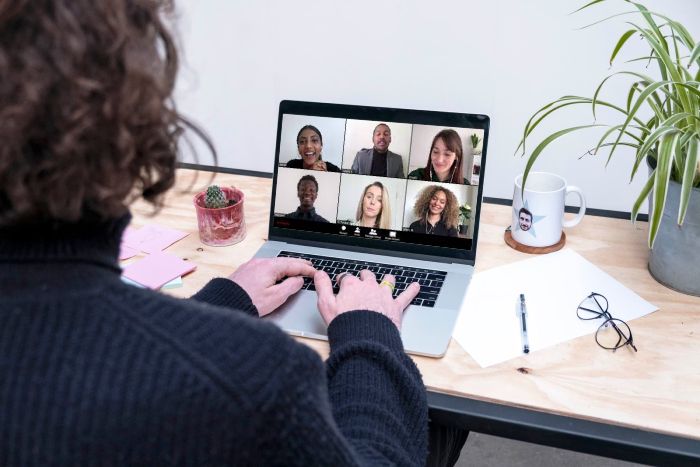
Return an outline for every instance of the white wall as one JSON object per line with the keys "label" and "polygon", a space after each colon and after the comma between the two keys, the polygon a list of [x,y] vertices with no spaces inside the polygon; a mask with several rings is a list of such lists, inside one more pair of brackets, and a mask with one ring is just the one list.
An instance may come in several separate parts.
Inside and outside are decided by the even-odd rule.
{"label": "white wall", "polygon": [[[587,1],[522,0],[358,0],[351,2],[320,0],[239,2],[228,0],[179,0],[179,27],[185,54],[177,99],[179,107],[210,132],[218,149],[222,166],[269,172],[273,170],[278,101],[288,99],[489,114],[492,124],[486,164],[485,196],[511,198],[514,178],[525,166],[525,160],[513,155],[529,115],[549,101],[567,94],[592,95],[598,83],[612,71],[628,68],[643,70],[641,62],[626,65],[621,61],[611,71],[608,61],[616,40],[627,28],[624,16],[581,31],[576,28],[632,8],[622,1],[604,2],[578,14],[567,15]],[[551,146],[534,168],[558,172],[587,193],[589,207],[628,211],[644,180],[638,179],[628,186],[631,153],[619,152],[605,170],[605,156],[577,158],[596,143],[600,131],[570,135]],[[696,37],[700,35],[700,3],[696,0],[643,0],[648,7],[680,20]],[[556,118],[534,136],[541,137],[566,126],[593,122],[589,109],[580,108]],[[627,86],[625,78],[612,79],[603,97],[624,104]],[[628,51],[626,58],[646,55],[639,40],[632,40],[639,53]],[[209,158],[201,156],[198,163],[211,164]],[[599,121],[617,122],[603,114]],[[536,138],[527,147],[535,148]]]}

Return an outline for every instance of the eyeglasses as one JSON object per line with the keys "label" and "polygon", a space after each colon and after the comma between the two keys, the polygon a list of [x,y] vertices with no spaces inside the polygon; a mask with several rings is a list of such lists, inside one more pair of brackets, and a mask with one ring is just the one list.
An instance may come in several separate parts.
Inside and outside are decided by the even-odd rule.
{"label": "eyeglasses", "polygon": [[592,292],[577,306],[577,315],[580,320],[590,320],[602,318],[604,320],[597,330],[595,335],[596,343],[602,348],[615,351],[620,348],[629,345],[636,353],[637,349],[633,342],[632,332],[626,322],[613,317],[608,311],[608,301],[606,297],[598,293]]}

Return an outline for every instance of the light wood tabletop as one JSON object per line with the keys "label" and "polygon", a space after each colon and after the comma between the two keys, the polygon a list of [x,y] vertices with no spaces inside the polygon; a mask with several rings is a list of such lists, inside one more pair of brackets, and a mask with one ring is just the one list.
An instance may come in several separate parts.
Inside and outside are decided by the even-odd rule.
{"label": "light wood tabletop", "polygon": [[[598,347],[590,334],[483,370],[453,339],[444,358],[414,357],[429,390],[482,401],[700,440],[700,298],[680,294],[661,285],[652,278],[647,269],[646,222],[641,222],[634,226],[627,220],[587,215],[578,227],[567,231],[567,245],[645,299],[659,307],[659,311],[630,322],[638,352],[622,349],[614,353]],[[141,200],[132,206],[133,226],[139,227],[151,223],[187,231],[191,234],[166,250],[197,264],[196,271],[185,277],[183,287],[166,291],[176,296],[189,297],[213,277],[227,276],[239,265],[251,258],[267,237],[271,190],[271,179],[218,173],[213,181],[218,184],[239,187],[246,195],[244,210],[248,234],[241,243],[226,247],[209,247],[199,242],[193,196],[211,182],[212,173],[179,169],[177,187],[167,195],[164,209],[155,217],[150,216],[152,209]],[[509,248],[503,241],[504,228],[510,223],[510,206],[483,204],[476,259],[476,272],[532,257]],[[328,354],[327,342],[298,338],[324,357]]]}

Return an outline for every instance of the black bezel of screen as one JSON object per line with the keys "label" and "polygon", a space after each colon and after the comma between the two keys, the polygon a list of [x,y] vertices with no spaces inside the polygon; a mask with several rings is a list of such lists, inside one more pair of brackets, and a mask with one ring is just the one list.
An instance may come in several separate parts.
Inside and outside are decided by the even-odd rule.
{"label": "black bezel of screen", "polygon": [[[277,180],[279,163],[283,114],[287,114],[360,120],[381,121],[414,124],[481,129],[484,133],[477,199],[473,220],[475,226],[470,249],[401,242],[344,236],[334,233],[318,232],[317,223],[310,222],[294,223],[295,228],[281,228],[274,225],[274,205],[277,186],[273,182],[268,237],[272,240],[302,239],[312,242],[320,242],[363,247],[388,251],[405,252],[419,255],[436,256],[473,264],[476,254],[481,205],[490,120],[486,115],[403,109],[294,101],[285,100],[280,102],[278,119],[273,180]],[[468,239],[459,239],[466,244]],[[438,237],[442,240],[448,237]]]}

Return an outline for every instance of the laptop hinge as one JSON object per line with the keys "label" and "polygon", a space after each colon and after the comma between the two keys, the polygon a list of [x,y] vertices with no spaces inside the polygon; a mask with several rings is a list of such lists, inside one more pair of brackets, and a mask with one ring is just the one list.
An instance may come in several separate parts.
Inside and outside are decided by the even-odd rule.
{"label": "laptop hinge", "polygon": [[309,240],[279,236],[270,236],[269,240],[287,243],[330,249],[339,249],[363,253],[397,257],[425,261],[431,261],[441,263],[467,265],[474,266],[474,260],[470,259],[463,259],[421,254],[401,251],[394,251],[383,249],[342,244],[338,244]]}

